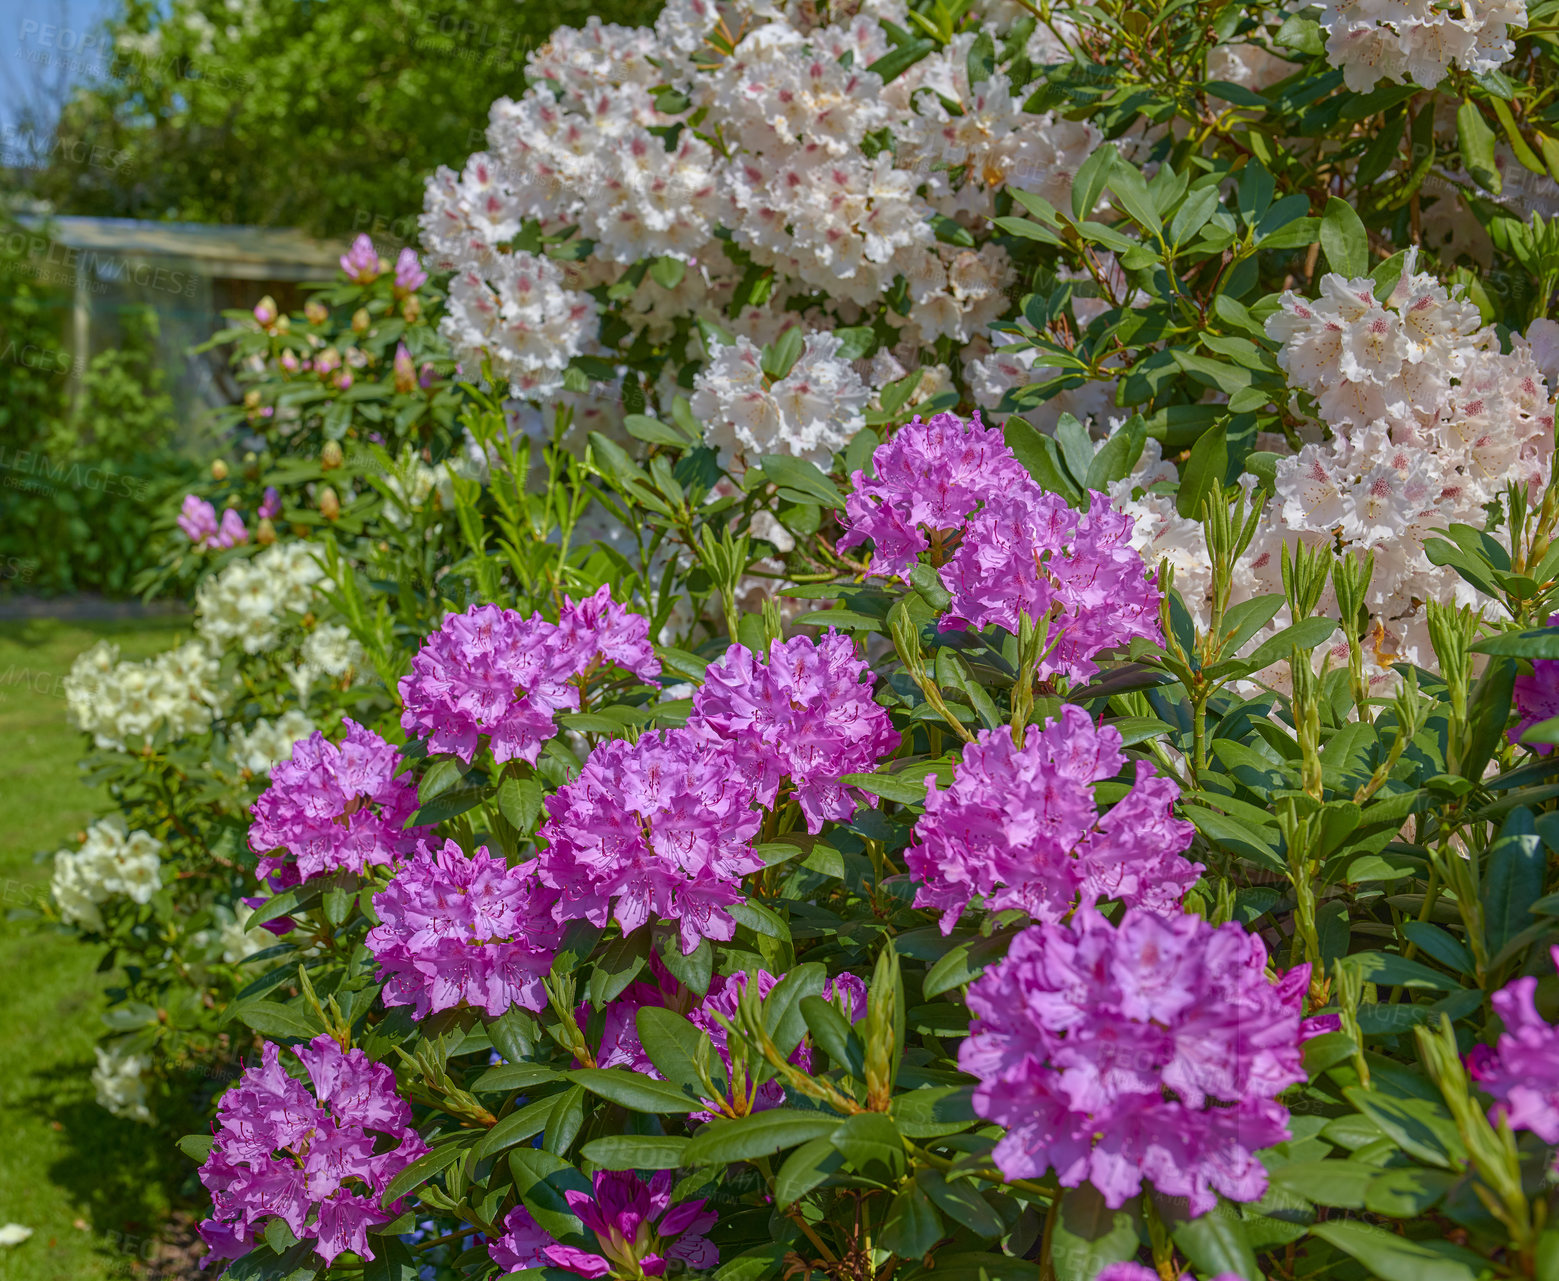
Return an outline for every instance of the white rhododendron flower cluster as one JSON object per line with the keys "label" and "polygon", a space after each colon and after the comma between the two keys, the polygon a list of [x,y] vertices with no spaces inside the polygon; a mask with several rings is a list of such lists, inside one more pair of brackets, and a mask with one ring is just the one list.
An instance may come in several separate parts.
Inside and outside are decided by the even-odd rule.
{"label": "white rhododendron flower cluster", "polygon": [[294,745],[314,732],[316,727],[307,715],[294,707],[273,720],[262,717],[249,726],[236,726],[231,735],[230,751],[235,764],[255,775],[268,776],[274,765],[291,759]]}
{"label": "white rhododendron flower cluster", "polygon": [[[1396,660],[1434,666],[1423,602],[1478,604],[1476,593],[1453,569],[1431,564],[1424,543],[1456,522],[1483,528],[1487,508],[1513,483],[1537,496],[1547,481],[1553,448],[1554,396],[1530,344],[1518,334],[1504,353],[1496,329],[1483,324],[1477,307],[1416,268],[1416,251],[1409,250],[1398,282],[1383,300],[1371,279],[1324,276],[1316,300],[1285,292],[1265,331],[1281,345],[1277,358],[1292,387],[1313,398],[1316,414],[1330,436],[1276,462],[1276,486],[1249,550],[1235,570],[1236,599],[1282,590],[1280,559],[1282,543],[1329,544],[1344,553],[1376,558],[1366,602],[1373,619],[1367,652],[1378,676]],[[1160,460],[1157,444],[1151,441],[1134,475],[1111,486],[1115,502],[1138,521],[1134,543],[1149,561],[1168,560],[1187,604],[1197,608],[1212,585],[1201,523],[1178,516],[1173,495],[1144,493],[1154,482],[1174,478],[1174,469]],[[1256,640],[1290,621],[1284,611]],[[1546,341],[1546,331],[1534,325],[1534,337]],[[1334,609],[1329,590],[1323,609]]]}
{"label": "white rhododendron flower cluster", "polygon": [[124,750],[127,737],[149,737],[162,728],[173,740],[206,730],[223,704],[219,684],[219,664],[204,644],[193,640],[143,662],[119,661],[119,646],[105,640],[78,656],[64,682],[68,718],[78,728],[92,736],[98,748]]}
{"label": "white rhododendron flower cluster", "polygon": [[[964,32],[887,83],[871,67],[895,48],[884,25],[909,21],[899,0],[871,0],[824,24],[810,6],[673,0],[650,29],[589,22],[583,30],[561,29],[527,63],[531,89],[493,105],[487,150],[471,157],[460,174],[443,168],[429,184],[421,232],[433,267],[455,272],[445,335],[473,370],[486,358],[516,395],[545,401],[559,391],[570,359],[624,349],[638,333],[655,343],[677,342],[670,361],[702,365],[715,401],[709,439],[728,457],[759,448],[813,457],[849,428],[858,387],[818,358],[803,376],[810,386],[837,384],[844,403],[831,416],[772,408],[790,389],[760,385],[745,340],[759,347],[799,323],[813,354],[819,332],[886,319],[899,333],[893,349],[907,369],[923,364],[922,349],[950,340],[968,361],[991,353],[991,325],[1010,313],[1020,291],[1008,254],[989,240],[997,193],[1019,187],[1064,204],[1074,174],[1103,141],[1095,126],[1029,110],[1001,62],[971,84],[970,51],[983,36],[1014,56],[1004,37],[1022,10]],[[1066,56],[1043,24],[1016,55],[1038,64]],[[573,227],[585,257],[535,253],[536,239]],[[737,396],[765,402],[763,425],[728,404]],[[689,383],[687,373],[646,389],[663,400]]]}
{"label": "white rhododendron flower cluster", "polygon": [[368,657],[345,625],[323,622],[307,634],[300,647],[300,660],[292,671],[292,682],[300,698],[306,700],[311,689],[322,682],[333,682],[367,667]]}
{"label": "white rhododendron flower cluster", "polygon": [[324,573],[309,542],[300,540],[274,544],[250,559],[236,560],[222,571],[203,580],[196,593],[197,632],[215,649],[240,648],[248,655],[263,653],[276,648],[289,621],[295,621],[309,609]]}
{"label": "white rhododendron flower cluster", "polygon": [[1344,0],[1323,4],[1320,21],[1327,34],[1326,51],[1331,65],[1342,68],[1348,89],[1367,93],[1383,78],[1400,84],[1407,79],[1425,88],[1435,88],[1453,66],[1473,74],[1489,73],[1508,60],[1514,51],[1508,28],[1525,26],[1527,18],[1526,0],[1451,0],[1450,4],[1429,0]]}
{"label": "white rhododendron flower cluster", "polygon": [[829,334],[808,334],[801,355],[782,379],[769,379],[761,368],[761,350],[745,337],[717,350],[709,368],[697,376],[691,406],[694,417],[706,425],[706,440],[719,451],[721,465],[731,470],[759,461],[764,455],[783,453],[801,457],[826,467],[834,452],[844,447],[864,424],[863,412],[872,394],[850,363],[838,357],[839,339]]}
{"label": "white rhododendron flower cluster", "polygon": [[129,831],[123,818],[116,813],[91,824],[79,849],[56,852],[51,890],[64,920],[89,929],[101,929],[103,925],[99,905],[120,894],[139,904],[147,903],[162,884],[161,842],[143,830]]}
{"label": "white rhododendron flower cluster", "polygon": [[115,1116],[148,1123],[153,1119],[149,1106],[145,1075],[151,1065],[147,1057],[114,1045],[94,1047],[96,1064],[90,1076],[96,1093],[96,1102]]}

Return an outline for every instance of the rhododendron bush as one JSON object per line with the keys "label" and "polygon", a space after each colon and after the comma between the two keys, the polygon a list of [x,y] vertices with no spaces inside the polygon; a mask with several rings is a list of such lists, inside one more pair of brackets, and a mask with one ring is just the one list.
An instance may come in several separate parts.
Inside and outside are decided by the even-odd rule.
{"label": "rhododendron bush", "polygon": [[[120,967],[98,1069],[103,1103],[161,1127],[198,1163],[210,1267],[236,1277],[997,1278],[1548,1276],[1554,1255],[1559,795],[1559,493],[1553,479],[1559,185],[1558,4],[764,4],[672,0],[653,27],[562,29],[493,110],[484,150],[430,180],[420,248],[389,262],[363,237],[300,316],[264,303],[223,333],[248,392],[211,485],[171,512],[161,581],[195,583],[195,637],[145,665],[91,650],[72,676],[71,709],[120,808],[57,859],[54,911]],[[191,1092],[189,1069],[220,1062],[233,1083]]]}

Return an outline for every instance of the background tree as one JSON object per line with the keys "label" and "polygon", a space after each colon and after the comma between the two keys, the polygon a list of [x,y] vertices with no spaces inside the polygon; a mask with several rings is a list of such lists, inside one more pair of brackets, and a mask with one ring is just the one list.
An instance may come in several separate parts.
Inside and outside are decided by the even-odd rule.
{"label": "background tree", "polygon": [[581,26],[593,12],[606,21],[649,22],[656,7],[641,0],[568,0],[546,5],[485,0],[439,5],[427,0],[275,0],[253,5],[210,0],[175,0],[171,6],[128,0],[108,25],[106,52],[63,108],[47,164],[33,172],[28,185],[60,213],[302,227],[321,236],[372,230],[382,239],[412,239],[425,176],[441,163],[457,163],[474,148],[493,98],[522,91],[525,58],[560,22]]}

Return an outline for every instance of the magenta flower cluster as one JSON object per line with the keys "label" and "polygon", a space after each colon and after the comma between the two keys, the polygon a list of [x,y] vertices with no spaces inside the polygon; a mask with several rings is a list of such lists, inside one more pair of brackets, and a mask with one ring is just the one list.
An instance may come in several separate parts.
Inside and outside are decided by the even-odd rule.
{"label": "magenta flower cluster", "polygon": [[355,238],[347,252],[339,257],[340,268],[353,282],[360,284],[370,284],[381,272],[380,260],[371,238],[364,232]]}
{"label": "magenta flower cluster", "polygon": [[512,868],[482,847],[468,858],[454,841],[434,852],[425,843],[373,900],[380,923],[369,931],[365,942],[379,964],[385,1006],[410,1005],[415,1019],[460,1005],[482,1009],[495,1018],[514,1005],[533,1011],[544,1010],[548,999],[542,982],[550,970],[561,935],[551,911],[555,895],[539,885],[532,862]]}
{"label": "magenta flower cluster", "polygon": [[1106,812],[1096,808],[1093,784],[1119,775],[1127,764],[1118,729],[1096,725],[1082,708],[1066,704],[1057,720],[1028,728],[1022,748],[1015,745],[1008,729],[983,730],[965,747],[949,788],[938,789],[934,778],[927,778],[927,804],[905,856],[907,869],[920,883],[914,905],[942,912],[941,931],[949,933],[974,896],[982,896],[989,911],[1020,909],[1039,922],[1061,921],[1076,905],[1111,900],[1157,912],[1173,911],[1202,869],[1182,856],[1194,836],[1194,826],[1171,815],[1180,789],[1143,761],[1136,762],[1132,788]]}
{"label": "magenta flower cluster", "polygon": [[219,522],[212,504],[193,494],[187,494],[184,499],[176,522],[178,527],[196,546],[212,549],[228,549],[248,541],[248,533],[242,518],[236,509],[230,507],[225,510]]}
{"label": "magenta flower cluster", "polygon": [[1088,512],[1078,513],[1057,496],[1041,490],[995,430],[986,429],[976,415],[968,425],[951,413],[922,422],[918,418],[873,453],[875,481],[857,471],[847,505],[841,551],[871,538],[873,544],[872,573],[907,577],[921,554],[930,549],[951,602],[942,622],[950,627],[997,625],[1017,635],[1023,617],[1044,624],[1038,675],[1085,680],[1097,671],[1096,654],[1128,644],[1133,638],[1160,639],[1158,589],[1131,542],[1132,520],[1113,510],[1104,494],[1092,493]]}
{"label": "magenta flower cluster", "polygon": [[1086,680],[1099,670],[1093,659],[1099,652],[1124,646],[1134,638],[1160,641],[1159,594],[1130,540],[1134,521],[1113,509],[1106,495],[1092,493],[1088,512],[1080,514],[1058,497],[1030,485],[993,499],[969,521],[961,545],[940,576],[953,598],[943,625],[999,626],[1017,635],[1022,617],[1046,620],[1037,672],[1042,679],[1063,673],[1074,680]]}
{"label": "magenta flower cluster", "polygon": [[366,1232],[398,1215],[400,1203],[381,1209],[380,1196],[392,1178],[427,1150],[412,1124],[411,1108],[397,1095],[392,1069],[372,1061],[358,1048],[345,1053],[331,1037],[322,1035],[292,1050],[307,1072],[308,1085],[286,1072],[278,1045],[266,1043],[259,1066],[251,1066],[220,1100],[213,1146],[199,1173],[214,1202],[212,1216],[199,1226],[216,1259],[239,1257],[254,1245],[273,1216],[281,1219],[299,1240],[313,1238],[315,1251],[328,1264],[346,1249],[373,1260]]}
{"label": "magenta flower cluster", "polygon": [[[1546,1144],[1559,1144],[1559,1027],[1546,1022],[1539,1014],[1534,1001],[1538,979],[1528,975],[1512,981],[1490,998],[1505,1027],[1495,1047],[1477,1046],[1468,1060],[1470,1074],[1495,1101],[1489,1119],[1496,1124],[1502,1115],[1513,1130],[1532,1132]],[[1555,966],[1559,968],[1559,946],[1550,951]]]}
{"label": "magenta flower cluster", "polygon": [[400,250],[394,269],[394,289],[397,294],[403,295],[413,293],[429,279],[415,251],[409,247],[404,247]]}
{"label": "magenta flower cluster", "polygon": [[404,706],[402,725],[407,733],[426,738],[433,752],[453,753],[469,764],[485,735],[497,763],[518,759],[534,764],[543,743],[556,734],[555,713],[579,710],[581,682],[605,663],[619,666],[648,681],[661,670],[648,638],[648,619],[630,612],[611,599],[605,585],[595,595],[577,603],[566,598],[559,623],[554,624],[535,614],[529,618],[490,603],[446,618],[413,659],[412,670],[398,686]]}
{"label": "magenta flower cluster", "polygon": [[[1508,733],[1510,742],[1519,742],[1522,734],[1534,725],[1559,716],[1559,660],[1549,659],[1532,660],[1532,672],[1516,676],[1513,693],[1518,722]],[[1550,754],[1554,748],[1548,744],[1532,744],[1534,750],[1542,755]],[[1548,627],[1559,627],[1559,612],[1548,617]]]}
{"label": "magenta flower cluster", "polygon": [[396,776],[402,759],[397,749],[371,731],[349,719],[343,719],[347,734],[339,746],[330,743],[319,730],[295,745],[292,758],[273,767],[270,784],[251,807],[250,846],[260,856],[257,875],[279,891],[316,876],[342,870],[362,874],[369,866],[389,866],[414,853],[421,838],[432,834],[432,827],[404,827],[418,807],[416,788],[411,776]]}
{"label": "magenta flower cluster", "polygon": [[941,549],[958,536],[969,516],[994,496],[1034,484],[998,431],[985,428],[977,411],[968,424],[952,413],[939,414],[924,422],[918,416],[873,452],[874,480],[858,470],[853,477],[853,490],[846,500],[845,533],[837,545],[841,552],[871,539],[874,548],[869,568],[874,575],[907,578],[921,554],[935,546]]}
{"label": "magenta flower cluster", "polygon": [[719,1264],[718,1251],[705,1234],[718,1220],[703,1198],[672,1204],[672,1175],[666,1171],[655,1172],[646,1182],[633,1172],[597,1171],[591,1193],[571,1188],[563,1193],[567,1206],[596,1240],[595,1249],[564,1245],[545,1231],[523,1205],[512,1210],[504,1221],[505,1234],[490,1245],[490,1256],[506,1274],[553,1266],[590,1279],[660,1277],[674,1270],[706,1271]]}
{"label": "magenta flower cluster", "polygon": [[900,736],[886,711],[872,700],[872,674],[848,638],[831,632],[817,643],[806,637],[773,641],[765,664],[744,646],[735,645],[705,671],[705,682],[694,696],[689,726],[706,730],[730,745],[731,758],[762,806],[772,807],[782,782],[788,778],[811,833],[819,833],[826,820],[847,821],[867,796],[840,783],[843,774],[873,771],[879,759],[897,748]]}
{"label": "magenta flower cluster", "polygon": [[561,894],[555,910],[558,920],[584,918],[601,927],[614,916],[626,935],[654,919],[677,920],[684,953],[691,953],[705,937],[728,942],[736,925],[727,908],[742,901],[739,879],[764,865],[750,846],[762,819],[752,805],[752,791],[735,773],[727,746],[686,728],[645,733],[634,743],[612,738],[593,750],[578,777],[546,800],[547,819],[538,836],[547,843],[538,860],[541,880]]}
{"label": "magenta flower cluster", "polygon": [[1302,1004],[1309,980],[1308,965],[1290,970],[1275,984],[1264,975],[1269,960],[1261,940],[1232,923],[1215,928],[1197,916],[1164,917],[1128,908],[1118,926],[1086,907],[1070,923],[1037,924],[1017,935],[1007,956],[970,986],[971,1034],[959,1050],[959,1066],[976,1078],[974,1110],[1007,1130],[992,1153],[997,1166],[1010,1178],[1039,1178],[1052,1169],[1063,1187],[1092,1183],[1110,1207],[1119,1208],[1138,1193],[1144,1179],[1164,1195],[1187,1198],[1193,1216],[1212,1210],[1219,1194],[1243,1203],[1260,1199],[1268,1180],[1255,1152],[1289,1137],[1286,1109],[1275,1100],[1285,1087],[1306,1079],[1300,1055]]}

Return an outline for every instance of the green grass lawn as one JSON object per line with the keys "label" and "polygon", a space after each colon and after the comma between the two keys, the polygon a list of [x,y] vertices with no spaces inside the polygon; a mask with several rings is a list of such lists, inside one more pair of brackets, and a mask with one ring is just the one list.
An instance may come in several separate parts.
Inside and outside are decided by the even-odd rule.
{"label": "green grass lawn", "polygon": [[[33,1237],[15,1248],[0,1248],[0,1281],[85,1281],[130,1275],[134,1261],[169,1209],[162,1141],[146,1126],[112,1117],[92,1101],[92,1045],[100,1031],[101,990],[110,978],[95,972],[99,954],[65,933],[0,915],[0,979],[6,992],[0,1002],[0,1223],[15,1222],[33,1229]],[[7,914],[27,907],[48,884],[53,851],[73,841],[90,817],[107,807],[107,796],[83,785],[77,767],[83,738],[67,724],[60,682],[77,653],[104,637],[120,642],[123,658],[141,658],[168,647],[188,623],[158,618],[135,622],[83,623],[42,620],[0,624],[0,900]]]}

